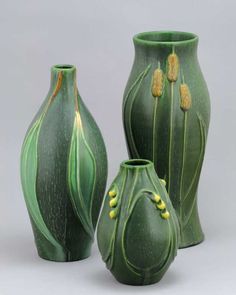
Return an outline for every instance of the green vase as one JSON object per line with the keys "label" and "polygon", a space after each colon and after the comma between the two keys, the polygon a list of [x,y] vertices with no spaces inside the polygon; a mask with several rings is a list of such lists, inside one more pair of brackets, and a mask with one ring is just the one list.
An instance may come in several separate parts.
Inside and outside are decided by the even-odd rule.
{"label": "green vase", "polygon": [[94,120],[84,104],[78,92],[76,84],[76,70],[74,66],[66,65],[58,65],[51,68],[51,84],[48,95],[32,122],[28,130],[22,147],[21,158],[21,178],[24,195],[32,226],[39,256],[46,259],[56,261],[71,261],[83,259],[90,255],[91,245],[94,239],[94,232],[105,189],[107,174],[107,160],[105,146],[100,132]]}
{"label": "green vase", "polygon": [[99,250],[107,267],[119,282],[132,285],[145,285],[158,282],[162,277],[175,257],[178,248],[179,238],[179,227],[177,217],[167,194],[164,181],[159,179],[156,173],[152,162],[140,159],[141,160],[130,160],[122,163],[118,174],[112,184],[105,198],[98,225],[97,237]]}
{"label": "green vase", "polygon": [[159,177],[165,179],[167,186],[167,190],[179,219],[181,240],[180,247],[186,247],[200,243],[204,238],[199,219],[197,204],[197,191],[204,155],[210,116],[210,103],[208,91],[198,62],[197,53],[198,37],[192,33],[176,32],[147,32],[138,34],[134,37],[135,57],[131,73],[125,90],[123,104],[123,121],[128,149],[131,158],[145,158],[153,161]]}

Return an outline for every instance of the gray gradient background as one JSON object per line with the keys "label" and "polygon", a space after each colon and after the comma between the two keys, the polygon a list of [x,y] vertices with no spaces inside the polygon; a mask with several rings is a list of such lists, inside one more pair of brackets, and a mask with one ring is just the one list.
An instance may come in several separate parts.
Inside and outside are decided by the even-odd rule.
{"label": "gray gradient background", "polygon": [[[175,1],[139,0],[113,1],[109,0],[63,1],[36,0],[6,1],[0,0],[0,93],[1,97],[0,122],[0,295],[31,294],[134,294],[192,294],[236,294],[235,280],[236,244],[235,156],[236,144],[235,135],[236,123],[235,119],[236,101],[236,44],[235,40],[236,12],[236,4],[234,0]],[[132,37],[137,32],[162,29],[183,30],[198,33],[200,40],[198,53],[201,66],[211,94],[212,112],[210,129],[204,165],[199,190],[199,210],[206,239],[204,243],[196,247],[180,250],[176,259],[160,283],[155,285],[143,287],[132,287],[118,284],[106,269],[94,244],[92,256],[87,260],[71,263],[54,263],[42,260],[37,257],[30,225],[21,189],[19,174],[19,157],[22,141],[29,124],[46,95],[49,87],[50,66],[59,63],[71,63],[78,67],[78,87],[81,95],[102,130],[107,148],[109,160],[109,184],[114,177],[120,162],[127,157],[121,117],[121,107],[123,91],[133,62],[134,52]]]}

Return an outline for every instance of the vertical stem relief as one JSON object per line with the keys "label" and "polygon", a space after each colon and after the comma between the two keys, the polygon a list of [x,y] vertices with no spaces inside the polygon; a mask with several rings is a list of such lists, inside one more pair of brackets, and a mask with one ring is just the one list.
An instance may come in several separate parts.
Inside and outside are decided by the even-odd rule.
{"label": "vertical stem relief", "polygon": [[[125,126],[125,131],[127,135],[130,140],[130,148],[134,157],[139,158],[140,156],[136,146],[135,140],[133,135],[132,124],[131,120],[132,114],[133,105],[137,97],[138,93],[138,92],[145,77],[149,71],[151,67],[151,64],[149,64],[144,71],[141,72],[137,78],[133,83],[128,91],[124,101],[123,109],[124,115],[126,111],[128,114],[128,123],[126,128]],[[127,103],[127,102],[129,97],[131,97],[130,100],[130,104],[128,108]]]}
{"label": "vertical stem relief", "polygon": [[152,156],[152,160],[154,164],[154,167],[156,167],[155,151],[156,139],[156,124],[157,112],[158,100],[156,97],[154,100],[153,117],[153,141]]}
{"label": "vertical stem relief", "polygon": [[[185,165],[186,142],[187,123],[188,117],[188,112],[186,112],[190,109],[191,105],[191,94],[188,86],[184,81],[184,77],[182,77],[182,81],[183,81],[180,85],[179,91],[180,93],[180,107],[183,112],[184,112],[183,135],[183,142],[182,161],[181,173],[180,184],[180,192],[179,194],[180,198],[179,217],[181,221],[180,226],[182,224],[184,217],[182,213],[182,208],[184,196],[182,191],[183,187],[183,181]],[[182,233],[182,226],[181,227],[180,229]]]}
{"label": "vertical stem relief", "polygon": [[154,98],[153,118],[153,128],[152,126],[153,131],[152,135],[153,139],[152,146],[152,160],[154,164],[155,167],[156,165],[155,153],[156,137],[156,122],[157,114],[158,98],[162,96],[163,92],[163,84],[164,76],[160,66],[160,62],[158,60],[158,68],[154,71],[152,79],[152,94]]}
{"label": "vertical stem relief", "polygon": [[181,174],[180,183],[180,195],[179,193],[180,199],[179,216],[181,221],[180,226],[180,231],[182,231],[182,225],[181,227],[183,217],[182,214],[182,209],[183,191],[182,193],[183,183],[184,170],[185,164],[185,155],[186,143],[186,139],[187,121],[187,112],[185,112],[184,115],[184,120],[183,137],[183,143],[182,160]]}
{"label": "vertical stem relief", "polygon": [[168,193],[170,192],[171,178],[171,171],[172,153],[172,146],[173,128],[173,104],[174,88],[174,84],[172,81],[170,86],[171,88],[170,106],[170,122],[169,139],[169,145],[168,168]]}
{"label": "vertical stem relief", "polygon": [[179,65],[179,61],[178,57],[175,52],[174,48],[173,46],[172,53],[168,56],[167,60],[168,68],[167,77],[170,83],[170,89],[171,93],[170,102],[170,122],[169,141],[169,146],[168,175],[168,192],[170,192],[171,180],[171,172],[172,152],[172,147],[173,127],[173,118],[174,98],[174,84],[177,80],[178,79]]}

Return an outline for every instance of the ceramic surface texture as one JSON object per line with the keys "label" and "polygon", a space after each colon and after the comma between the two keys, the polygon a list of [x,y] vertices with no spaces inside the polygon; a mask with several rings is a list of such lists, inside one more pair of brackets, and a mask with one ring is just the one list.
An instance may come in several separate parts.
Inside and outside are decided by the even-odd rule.
{"label": "ceramic surface texture", "polygon": [[48,94],[40,109],[33,120],[28,130],[23,144],[21,156],[21,179],[25,199],[31,221],[39,256],[43,258],[56,261],[71,261],[85,258],[90,255],[90,250],[94,237],[94,232],[105,188],[107,173],[107,160],[105,146],[100,132],[94,120],[84,104],[78,92],[76,84],[76,70],[73,65],[53,66],[51,72],[51,86]]}
{"label": "ceramic surface texture", "polygon": [[176,255],[179,241],[179,227],[177,217],[167,194],[164,181],[158,178],[152,162],[145,160],[131,160],[122,163],[118,174],[112,184],[105,198],[103,207],[99,221],[97,234],[99,250],[107,267],[119,282],[132,285],[145,285],[155,283],[161,279]]}
{"label": "ceramic surface texture", "polygon": [[197,204],[197,190],[205,151],[210,115],[210,103],[208,91],[198,62],[197,53],[198,37],[194,34],[182,32],[147,32],[138,34],[134,37],[135,57],[131,73],[125,90],[123,104],[123,121],[128,149],[131,158],[143,158],[152,160],[159,177],[165,179],[167,183],[167,189],[179,220],[181,237],[180,247],[186,247],[200,243],[204,237],[199,220]]}

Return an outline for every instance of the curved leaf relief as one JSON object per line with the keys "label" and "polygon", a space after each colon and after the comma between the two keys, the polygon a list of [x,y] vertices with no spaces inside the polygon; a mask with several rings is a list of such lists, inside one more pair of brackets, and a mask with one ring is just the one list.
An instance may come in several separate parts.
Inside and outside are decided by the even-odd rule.
{"label": "curved leaf relief", "polygon": [[[183,199],[183,210],[185,213],[184,219],[185,219],[184,225],[185,227],[188,222],[189,218],[191,217],[192,211],[194,207],[196,199],[196,196],[192,194],[197,190],[197,188],[199,179],[204,156],[206,141],[206,127],[204,122],[203,119],[199,113],[197,113],[197,114],[199,125],[201,140],[201,145],[199,157],[195,173],[189,186],[188,190]],[[194,198],[194,200],[191,199]]]}
{"label": "curved leaf relief", "polygon": [[71,201],[75,212],[84,227],[85,230],[92,240],[94,236],[94,230],[92,222],[91,210],[96,178],[96,164],[94,156],[86,140],[84,135],[80,113],[77,110],[76,112],[72,134],[71,144],[69,153],[68,166],[68,182],[70,194]]}
{"label": "curved leaf relief", "polygon": [[[177,249],[179,245],[180,232],[179,223],[178,219],[175,213],[174,209],[173,208],[173,213],[170,215],[173,217],[168,220],[169,232],[169,239],[170,237],[172,229],[175,233],[172,238],[170,248],[169,246],[168,260],[167,258],[162,268],[163,270],[169,263],[170,265],[171,260],[177,255]],[[167,191],[165,187],[166,185],[166,183],[164,179],[160,179],[160,183],[161,185],[160,189],[160,193],[164,195],[166,198],[167,201],[169,197]],[[148,172],[148,176],[150,180],[154,187],[155,191],[159,191],[158,190],[157,186],[154,180],[152,175]],[[156,273],[157,276],[160,273]]]}
{"label": "curved leaf relief", "polygon": [[[114,263],[115,249],[114,250],[115,245],[116,237],[118,226],[118,218],[117,218],[114,220],[115,224],[114,228],[110,241],[109,249],[106,255],[106,256],[103,257],[103,259],[106,263],[108,269],[112,269]],[[118,198],[118,195],[122,196],[125,186],[127,178],[127,175],[125,174],[120,192],[119,193],[118,184],[117,186],[114,182],[113,185],[113,186],[116,190],[116,195]]]}
{"label": "curved leaf relief", "polygon": [[[166,222],[168,234],[168,241],[166,247],[168,250],[165,257],[159,258],[157,262],[155,262],[151,265],[149,265],[145,267],[141,265],[137,265],[130,261],[128,257],[126,252],[126,248],[124,242],[128,224],[131,219],[131,218],[134,213],[134,211],[139,202],[143,199],[144,203],[147,198],[147,196],[150,201],[156,202],[152,195],[147,191],[142,190],[137,193],[137,194],[133,199],[135,200],[134,201],[131,207],[130,206],[129,214],[123,228],[122,243],[123,256],[127,266],[130,270],[131,271],[138,276],[143,278],[144,282],[146,283],[154,276],[158,275],[164,268],[169,261],[170,256],[171,252],[172,244],[170,233],[171,229],[170,227],[170,223],[168,221]],[[150,204],[150,209],[153,208],[153,205]],[[150,244],[150,239],[145,239],[143,240],[148,240]],[[157,210],[157,206],[154,205],[154,206]],[[158,212],[154,213],[152,214],[158,214]],[[140,243],[141,243],[145,241],[140,241]],[[161,253],[164,251],[160,251]]]}
{"label": "curved leaf relief", "polygon": [[125,114],[126,110],[126,106],[129,96],[132,95],[132,97],[130,101],[130,106],[128,110],[128,122],[127,127],[125,124],[125,129],[127,128],[126,133],[127,131],[127,138],[131,139],[130,140],[130,149],[134,150],[133,151],[133,155],[136,155],[136,157],[140,157],[135,143],[132,130],[131,121],[132,107],[135,100],[137,96],[137,94],[141,86],[143,80],[149,71],[151,67],[151,64],[149,64],[144,71],[143,71],[139,74],[137,78],[132,85],[126,95],[124,101],[123,111]]}
{"label": "curved leaf relief", "polygon": [[37,228],[41,233],[51,244],[57,248],[59,254],[62,258],[66,256],[63,248],[60,243],[56,240],[48,228],[43,219],[39,206],[37,198],[36,188],[37,174],[37,163],[38,159],[37,152],[38,141],[41,125],[50,105],[57,94],[61,86],[62,78],[62,74],[59,72],[56,86],[52,94],[49,98],[41,114],[28,132],[24,141],[21,154],[21,178],[24,196],[29,213]]}

